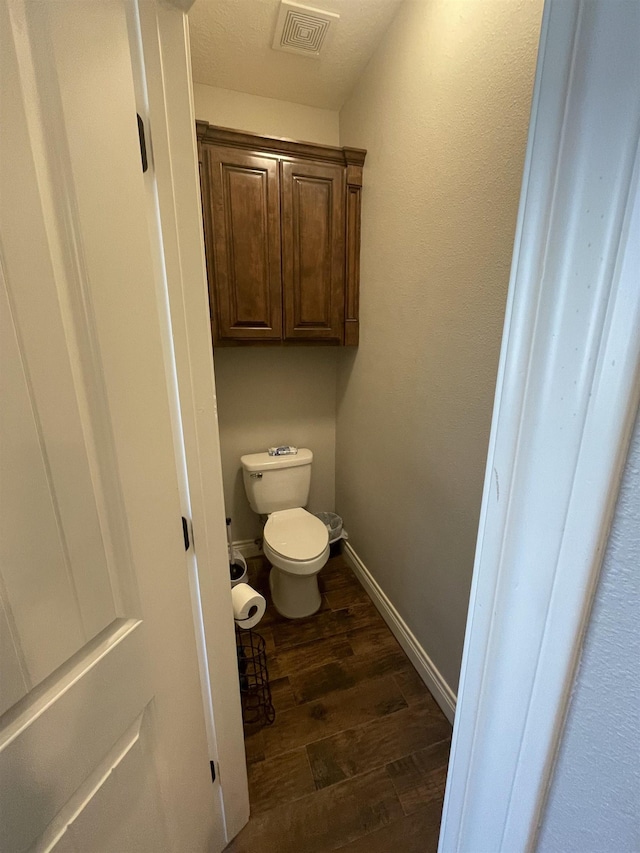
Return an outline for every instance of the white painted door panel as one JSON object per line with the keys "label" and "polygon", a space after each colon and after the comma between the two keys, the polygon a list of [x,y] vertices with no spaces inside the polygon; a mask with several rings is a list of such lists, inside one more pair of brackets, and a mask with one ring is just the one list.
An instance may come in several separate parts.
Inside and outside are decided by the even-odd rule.
{"label": "white painted door panel", "polygon": [[[147,772],[146,755],[150,747],[144,742],[149,735],[145,727],[145,721],[139,719],[119,742],[108,762],[110,769],[108,777],[95,779],[89,801],[81,804],[76,820],[54,848],[56,853],[67,849],[80,853],[90,850],[94,853],[112,853],[116,851],[128,851],[149,850],[158,853],[169,851],[160,794],[156,778]],[[132,801],[131,792],[135,795]]]}
{"label": "white painted door panel", "polygon": [[138,141],[126,1],[51,3],[9,0],[0,5],[0,105],[3,131],[0,137],[0,706],[0,851],[14,853],[28,850],[85,853],[221,850],[224,845],[218,790],[211,784],[187,573],[181,533],[180,508]]}
{"label": "white painted door panel", "polygon": [[[2,521],[0,563],[5,607],[13,616],[15,646],[20,649],[26,683],[32,688],[114,619],[116,615],[82,436],[73,433],[80,423],[73,394],[66,395],[62,378],[70,379],[69,366],[55,357],[54,347],[39,357],[28,357],[34,346],[30,338],[33,314],[25,313],[25,323],[18,324],[9,305],[5,277],[0,270],[0,355],[2,367],[0,394],[2,400],[0,457]],[[57,404],[68,424],[53,428],[48,417],[48,400],[38,393],[42,383],[49,387],[58,387],[61,392]],[[47,343],[61,330],[59,318],[51,315],[48,332],[41,330]],[[13,270],[11,246],[5,249],[5,264]],[[23,289],[16,286],[14,300],[25,294]],[[18,346],[18,328],[24,343]]]}
{"label": "white painted door panel", "polygon": [[153,696],[145,660],[142,623],[132,620],[124,625],[113,625],[104,641],[84,647],[76,664],[67,671],[56,673],[50,688],[41,695],[31,695],[27,706],[13,719],[7,720],[2,731],[3,747],[0,759],[0,789],[3,794],[3,818],[0,831],[0,849],[7,851],[28,849],[63,808],[73,794],[97,770],[107,773],[110,764],[103,765],[113,746],[144,710]]}

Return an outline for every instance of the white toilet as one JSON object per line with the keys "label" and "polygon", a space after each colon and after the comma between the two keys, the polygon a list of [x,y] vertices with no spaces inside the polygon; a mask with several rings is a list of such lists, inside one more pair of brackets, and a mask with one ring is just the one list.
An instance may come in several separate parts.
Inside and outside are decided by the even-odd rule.
{"label": "white toilet", "polygon": [[323,522],[303,508],[308,501],[313,457],[312,450],[300,448],[296,455],[272,456],[265,452],[241,456],[244,485],[249,502],[254,512],[268,516],[263,533],[263,551],[272,566],[270,577],[270,586],[274,605],[281,615],[293,619],[311,615],[319,609],[321,601],[317,578],[329,555],[329,534]]}

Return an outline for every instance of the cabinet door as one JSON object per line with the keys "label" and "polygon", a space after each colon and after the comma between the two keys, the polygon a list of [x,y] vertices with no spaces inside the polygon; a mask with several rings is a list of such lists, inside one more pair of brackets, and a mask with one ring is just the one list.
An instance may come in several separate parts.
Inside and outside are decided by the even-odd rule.
{"label": "cabinet door", "polygon": [[338,165],[299,161],[283,161],[282,166],[282,234],[285,340],[311,339],[341,343],[344,336],[344,278],[345,272],[344,169]]}
{"label": "cabinet door", "polygon": [[204,145],[206,191],[204,203],[209,289],[215,343],[236,340],[282,340],[282,297],[278,160],[230,148]]}

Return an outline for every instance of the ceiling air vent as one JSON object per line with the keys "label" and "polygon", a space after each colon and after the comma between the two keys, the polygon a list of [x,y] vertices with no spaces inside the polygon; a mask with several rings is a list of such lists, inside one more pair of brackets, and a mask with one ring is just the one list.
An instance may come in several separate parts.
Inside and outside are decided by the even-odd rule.
{"label": "ceiling air vent", "polygon": [[327,35],[332,23],[338,20],[340,16],[336,13],[328,12],[282,0],[280,7],[272,49],[295,53],[311,57],[319,57],[321,49],[326,42]]}

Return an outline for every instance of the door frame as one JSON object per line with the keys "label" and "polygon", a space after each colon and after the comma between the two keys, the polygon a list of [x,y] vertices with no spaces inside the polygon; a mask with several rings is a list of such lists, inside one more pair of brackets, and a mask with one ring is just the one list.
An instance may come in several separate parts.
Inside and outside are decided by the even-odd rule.
{"label": "door frame", "polygon": [[210,752],[219,782],[227,842],[236,836],[249,819],[248,788],[227,547],[218,422],[202,226],[202,220],[189,45],[187,11],[194,0],[138,0],[139,22],[148,109],[146,121],[150,134],[151,161],[155,176],[167,321],[166,344],[172,352],[176,376],[167,378],[177,384],[177,428],[181,430],[195,562],[196,587],[194,618],[199,647],[204,706],[210,740]]}
{"label": "door frame", "polygon": [[604,0],[547,0],[544,12],[529,135],[501,353],[439,851],[533,851],[604,553],[640,394],[640,244],[640,206],[638,136],[640,113],[637,53],[630,45],[640,26],[638,7]]}
{"label": "door frame", "polygon": [[[640,259],[628,236],[640,212],[638,154],[633,129],[640,120],[633,86],[627,87],[626,132],[611,133],[601,114],[611,102],[611,72],[633,76],[632,56],[600,49],[617,27],[625,31],[627,3],[612,5],[605,0],[547,0],[544,13],[528,144],[498,376],[450,766],[440,840],[440,851],[533,850],[601,563],[640,390],[640,293],[634,274]],[[226,566],[223,494],[203,248],[186,11],[191,0],[163,5],[141,0],[142,38],[149,79],[150,118],[183,430],[198,558],[200,590],[228,838],[232,838],[248,820],[248,800]],[[587,275],[597,248],[603,259],[594,289],[577,289],[568,269]],[[589,208],[574,209],[577,197],[602,205],[608,215],[600,221]],[[606,165],[612,163],[618,167],[617,182]]]}

